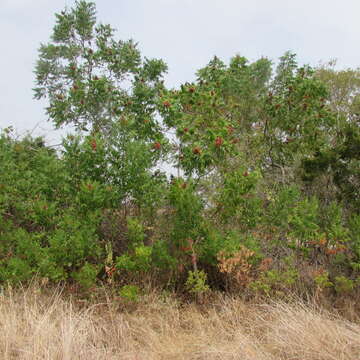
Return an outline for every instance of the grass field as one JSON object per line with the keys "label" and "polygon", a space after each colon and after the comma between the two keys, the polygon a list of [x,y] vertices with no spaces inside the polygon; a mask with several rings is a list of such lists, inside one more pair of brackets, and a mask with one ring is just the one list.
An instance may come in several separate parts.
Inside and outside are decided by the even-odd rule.
{"label": "grass field", "polygon": [[101,302],[75,300],[57,289],[52,294],[33,287],[28,289],[4,291],[0,297],[0,351],[2,360],[17,359],[67,359],[125,359],[129,360],[174,359],[223,359],[264,360],[280,359],[305,360],[360,360],[360,322],[346,320],[338,315],[301,303],[245,304],[242,300],[228,297],[216,296],[205,305],[188,304],[180,303],[171,296],[149,295],[143,298],[139,304],[128,306],[120,306],[118,300],[105,299]]}

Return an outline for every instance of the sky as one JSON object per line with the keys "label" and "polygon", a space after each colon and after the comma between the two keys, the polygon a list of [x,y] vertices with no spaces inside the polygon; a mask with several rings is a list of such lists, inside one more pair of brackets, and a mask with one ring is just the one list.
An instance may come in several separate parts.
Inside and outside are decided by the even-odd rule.
{"label": "sky", "polygon": [[[98,22],[109,24],[117,30],[116,37],[125,40],[132,38],[138,43],[143,56],[161,58],[168,64],[169,70],[165,80],[168,87],[175,87],[184,82],[193,80],[198,69],[206,65],[215,54],[226,62],[237,53],[253,61],[263,56],[267,57],[276,63],[277,59],[288,50],[297,54],[299,63],[316,66],[332,59],[337,59],[338,68],[360,68],[360,48],[359,44],[360,32],[360,0],[354,0],[153,0],[96,0]],[[50,145],[59,142],[61,135],[72,130],[68,128],[59,132],[54,130],[45,113],[46,102],[33,99],[32,89],[35,85],[34,71],[40,43],[48,43],[55,21],[55,14],[74,4],[74,0],[0,0],[0,44],[1,48],[0,65],[1,72],[0,89],[0,129],[13,126],[20,137],[29,131],[34,135],[44,135]]]}

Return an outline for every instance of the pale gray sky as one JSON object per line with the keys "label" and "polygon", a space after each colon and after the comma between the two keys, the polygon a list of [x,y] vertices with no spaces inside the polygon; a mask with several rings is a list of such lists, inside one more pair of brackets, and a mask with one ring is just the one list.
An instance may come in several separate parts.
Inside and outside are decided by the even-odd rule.
{"label": "pale gray sky", "polygon": [[[286,51],[290,50],[298,54],[300,62],[314,65],[337,57],[339,67],[360,67],[360,49],[359,45],[360,29],[360,0],[198,0],[97,0],[98,20],[104,23],[108,23],[118,30],[117,37],[123,39],[132,38],[138,42],[144,56],[162,58],[169,65],[169,72],[166,78],[168,86],[175,86],[182,82],[191,81],[197,69],[204,66],[215,54],[226,61],[238,52],[252,61],[264,55],[275,61]],[[46,134],[49,142],[58,141],[58,134],[53,132],[51,123],[47,123],[44,108],[45,104],[33,99],[32,88],[34,84],[33,71],[37,57],[37,50],[41,42],[48,42],[55,21],[54,14],[61,11],[65,6],[72,6],[74,0],[0,0],[0,33],[1,45],[0,68],[2,72],[0,83],[0,128],[13,125],[20,134],[32,129],[40,122],[34,134]]]}

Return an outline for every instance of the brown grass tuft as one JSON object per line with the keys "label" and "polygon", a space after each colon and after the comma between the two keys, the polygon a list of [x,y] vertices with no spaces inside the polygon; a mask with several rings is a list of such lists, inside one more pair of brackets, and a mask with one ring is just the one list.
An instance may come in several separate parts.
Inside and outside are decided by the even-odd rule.
{"label": "brown grass tuft", "polygon": [[246,304],[239,299],[218,296],[213,304],[204,306],[179,304],[174,298],[151,295],[143,299],[142,303],[130,310],[121,310],[115,300],[79,306],[78,302],[67,299],[58,289],[51,295],[46,295],[38,289],[32,288],[26,290],[6,291],[0,295],[0,352],[2,360],[19,359],[47,359],[51,360],[94,359],[123,359],[127,360],[184,359],[210,360],[221,359],[266,360],[284,359],[315,360],[360,360],[360,326],[353,322],[347,321],[334,314],[299,303],[292,305],[281,303],[260,306]]}

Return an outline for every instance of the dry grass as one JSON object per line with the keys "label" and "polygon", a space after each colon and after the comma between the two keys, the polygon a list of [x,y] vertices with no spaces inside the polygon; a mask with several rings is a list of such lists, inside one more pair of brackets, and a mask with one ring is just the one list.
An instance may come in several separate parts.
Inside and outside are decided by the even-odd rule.
{"label": "dry grass", "polygon": [[7,291],[0,296],[0,352],[2,360],[15,359],[67,359],[126,359],[130,360],[175,359],[204,359],[208,360],[223,359],[264,360],[282,359],[303,360],[360,360],[360,326],[336,316],[302,304],[288,305],[281,303],[270,305],[248,305],[237,299],[218,297],[214,303],[205,306],[181,305],[174,299],[151,295],[144,299],[142,303],[130,311],[122,310],[112,301],[79,307],[76,301],[71,301],[57,290],[52,296],[45,295],[35,288],[26,290]]}

